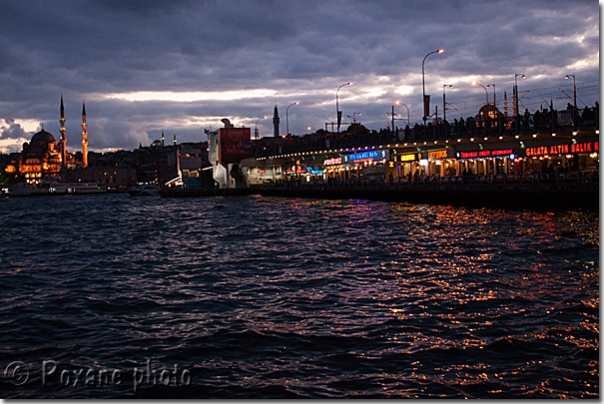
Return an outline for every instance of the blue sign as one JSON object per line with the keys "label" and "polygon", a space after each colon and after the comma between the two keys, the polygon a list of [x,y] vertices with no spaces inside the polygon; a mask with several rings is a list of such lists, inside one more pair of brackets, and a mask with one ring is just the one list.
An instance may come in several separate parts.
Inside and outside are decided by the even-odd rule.
{"label": "blue sign", "polygon": [[377,158],[379,158],[380,154],[378,151],[366,151],[368,152],[356,153],[346,157],[349,157],[346,160],[353,162],[361,160],[366,161],[373,160]]}

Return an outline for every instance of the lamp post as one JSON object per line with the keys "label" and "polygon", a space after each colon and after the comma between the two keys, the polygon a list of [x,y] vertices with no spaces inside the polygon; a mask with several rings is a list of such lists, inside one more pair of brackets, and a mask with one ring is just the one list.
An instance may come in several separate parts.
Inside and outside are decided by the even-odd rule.
{"label": "lamp post", "polygon": [[396,101],[396,105],[400,105],[404,106],[407,110],[408,116],[407,121],[408,123],[406,124],[410,125],[410,118],[409,109],[407,105],[399,101]]}
{"label": "lamp post", "polygon": [[256,152],[255,150],[256,156],[258,152],[259,134],[257,126],[259,120],[266,119],[267,117],[268,116],[263,116],[263,117],[256,120],[255,123],[255,128],[254,132],[255,140],[255,146]]}
{"label": "lamp post", "polygon": [[445,88],[453,88],[453,85],[447,84],[443,84],[443,120],[446,121],[446,103]]}
{"label": "lamp post", "polygon": [[288,117],[288,112],[290,107],[296,105],[297,105],[300,103],[297,101],[289,105],[286,109],[286,128],[287,136],[289,136],[289,132]]}
{"label": "lamp post", "polygon": [[573,94],[574,106],[575,110],[577,108],[576,95],[576,80],[575,75],[567,75],[566,74],[565,79],[569,79],[569,77],[573,77]]}
{"label": "lamp post", "polygon": [[356,124],[356,120],[355,116],[358,115],[360,116],[362,114],[359,112],[353,112],[353,116],[347,115],[347,117],[352,119],[354,124]]}
{"label": "lamp post", "polygon": [[486,88],[494,87],[493,88],[494,100],[494,104],[495,108],[497,106],[496,103],[496,85],[494,84],[487,84]]}
{"label": "lamp post", "polygon": [[256,120],[255,123],[255,128],[254,132],[255,136],[255,140],[259,140],[259,134],[257,126],[259,120],[262,120],[267,118],[267,116],[263,116],[263,117]]}
{"label": "lamp post", "polygon": [[425,125],[426,120],[429,115],[429,102],[426,102],[425,85],[425,81],[424,64],[427,57],[433,54],[438,53],[443,53],[445,49],[439,49],[437,50],[429,53],[423,58],[422,65],[422,89],[424,108],[423,121]]}
{"label": "lamp post", "polygon": [[514,116],[518,116],[519,115],[518,106],[518,98],[517,77],[520,76],[523,80],[527,77],[523,74],[515,74],[514,81],[514,107],[515,111],[514,112]]}
{"label": "lamp post", "polygon": [[489,105],[488,96],[488,92],[485,86],[477,82],[473,82],[473,85],[481,86],[485,91],[486,101],[486,105]]}
{"label": "lamp post", "polygon": [[336,103],[337,123],[337,130],[339,134],[340,129],[341,117],[341,111],[339,110],[338,95],[339,90],[344,86],[352,85],[354,83],[352,82],[348,82],[339,86],[336,91]]}

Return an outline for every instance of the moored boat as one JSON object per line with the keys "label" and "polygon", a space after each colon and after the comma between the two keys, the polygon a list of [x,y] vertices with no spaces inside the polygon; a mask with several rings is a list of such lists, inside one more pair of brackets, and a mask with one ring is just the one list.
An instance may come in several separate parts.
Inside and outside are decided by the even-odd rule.
{"label": "moored boat", "polygon": [[156,196],[160,195],[160,189],[158,185],[154,184],[148,184],[144,185],[141,185],[132,190],[129,191],[130,196]]}
{"label": "moored boat", "polygon": [[81,194],[91,194],[106,193],[107,189],[94,182],[62,182],[54,179],[52,180],[43,180],[38,184],[19,183],[15,185],[9,186],[6,195],[11,196],[27,196],[50,195]]}

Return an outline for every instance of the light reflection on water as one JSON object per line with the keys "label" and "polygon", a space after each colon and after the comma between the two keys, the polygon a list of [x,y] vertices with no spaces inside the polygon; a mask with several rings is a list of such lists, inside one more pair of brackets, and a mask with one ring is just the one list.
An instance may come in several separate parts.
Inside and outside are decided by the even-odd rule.
{"label": "light reflection on water", "polygon": [[[597,397],[599,392],[599,218],[596,212],[529,212],[360,201],[328,201],[253,197],[193,199],[130,198],[118,195],[71,198],[0,199],[4,232],[0,241],[3,286],[0,323],[5,331],[0,338],[0,356],[35,366],[47,358],[66,363],[127,368],[151,358],[157,362],[191,368],[193,385],[179,388],[155,386],[139,389],[137,397],[482,397]],[[21,389],[0,378],[5,397],[112,397],[133,395],[126,387],[102,388],[28,385]]]}

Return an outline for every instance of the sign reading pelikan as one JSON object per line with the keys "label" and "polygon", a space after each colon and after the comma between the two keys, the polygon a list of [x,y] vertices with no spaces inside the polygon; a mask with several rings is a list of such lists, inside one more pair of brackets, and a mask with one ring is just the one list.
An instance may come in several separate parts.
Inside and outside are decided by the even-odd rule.
{"label": "sign reading pelikan", "polygon": [[344,162],[360,163],[361,162],[378,160],[386,158],[386,151],[384,150],[377,151],[377,150],[362,152],[344,156]]}

